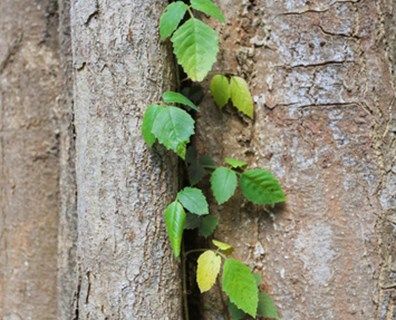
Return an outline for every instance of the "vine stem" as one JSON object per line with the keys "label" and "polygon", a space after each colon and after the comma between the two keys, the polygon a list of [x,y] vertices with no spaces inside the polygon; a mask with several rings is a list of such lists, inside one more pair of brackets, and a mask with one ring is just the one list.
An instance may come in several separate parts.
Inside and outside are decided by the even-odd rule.
{"label": "vine stem", "polygon": [[187,9],[189,14],[190,14],[191,18],[194,18],[194,15],[192,11],[190,6],[189,5]]}
{"label": "vine stem", "polygon": [[187,259],[186,259],[188,254],[189,253],[185,252],[184,243],[183,245],[183,254],[184,252],[182,259],[182,283],[183,289],[182,287],[183,293],[183,304],[185,317],[185,320],[189,320],[188,297],[187,296],[187,274],[186,269],[187,267],[186,262],[187,264]]}
{"label": "vine stem", "polygon": [[[183,246],[182,267],[182,279],[183,285],[182,283],[183,289],[182,287],[183,293],[183,301],[185,317],[185,320],[189,320],[189,316],[187,290],[187,259],[188,255],[193,253],[204,252],[212,249],[204,248],[193,249],[191,250],[185,251]],[[214,251],[225,260],[227,257],[222,253],[218,250]],[[225,305],[222,294],[221,297],[223,308]],[[227,315],[229,319],[228,311],[227,309],[224,310],[227,310]],[[221,294],[221,290],[220,289],[220,294]]]}
{"label": "vine stem", "polygon": [[185,320],[189,320],[188,300],[187,285],[187,256],[192,253],[205,251],[208,249],[195,249],[187,251],[184,250],[184,244],[183,246],[182,269],[182,283],[183,289],[182,287],[183,293],[183,303],[185,318]]}

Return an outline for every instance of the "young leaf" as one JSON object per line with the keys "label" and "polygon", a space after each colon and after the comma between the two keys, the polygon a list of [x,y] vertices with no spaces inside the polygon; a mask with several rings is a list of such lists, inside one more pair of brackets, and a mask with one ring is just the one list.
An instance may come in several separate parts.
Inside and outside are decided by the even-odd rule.
{"label": "young leaf", "polygon": [[152,132],[153,125],[155,119],[162,107],[157,105],[149,105],[146,110],[143,117],[142,129],[141,127],[143,137],[145,142],[146,142],[149,147],[152,147],[156,140],[156,138]]}
{"label": "young leaf", "polygon": [[234,159],[235,158],[226,157],[224,160],[226,164],[230,165],[233,169],[242,168],[248,165],[247,164],[245,161]]}
{"label": "young leaf", "polygon": [[233,76],[230,81],[231,99],[234,106],[240,111],[249,117],[253,119],[253,101],[248,85],[245,80],[237,76]]}
{"label": "young leaf", "polygon": [[241,175],[240,180],[240,184],[242,192],[247,199],[256,204],[263,205],[271,205],[285,201],[285,195],[278,180],[269,172],[262,169],[251,169],[246,171]]}
{"label": "young leaf", "polygon": [[164,92],[162,97],[164,102],[167,103],[176,103],[184,105],[190,107],[190,108],[195,110],[198,111],[198,109],[196,105],[190,100],[186,97],[180,93],[175,92],[171,91],[168,91]]}
{"label": "young leaf", "polygon": [[228,80],[226,76],[220,75],[215,75],[212,79],[210,85],[210,90],[214,100],[217,106],[221,108],[225,106],[230,98],[230,85]]}
{"label": "young leaf", "polygon": [[232,320],[241,320],[246,318],[247,317],[246,313],[236,307],[236,305],[232,303],[232,302],[228,300],[228,310]]}
{"label": "young leaf", "polygon": [[210,179],[211,187],[213,193],[216,200],[218,204],[222,204],[226,202],[235,192],[237,185],[237,177],[236,173],[232,170],[224,167],[217,167],[213,172]]}
{"label": "young leaf", "polygon": [[212,242],[216,247],[222,251],[229,251],[233,249],[234,248],[230,245],[226,243],[213,239]]}
{"label": "young leaf", "polygon": [[177,153],[183,160],[185,156],[186,145],[189,141],[191,136],[194,132],[194,121],[190,115],[185,111],[179,108],[171,106],[166,107],[162,107],[155,118],[152,130],[152,132],[161,144],[162,144],[168,149],[172,150]]}
{"label": "young leaf", "polygon": [[186,214],[182,206],[178,201],[174,201],[166,208],[164,213],[165,219],[166,228],[167,232],[175,257],[179,257],[181,248],[182,237],[185,223],[186,219]]}
{"label": "young leaf", "polygon": [[272,299],[267,293],[261,292],[259,294],[259,301],[258,305],[257,314],[258,316],[270,319],[279,319],[277,308]]}
{"label": "young leaf", "polygon": [[203,217],[202,216],[201,221],[199,227],[199,235],[205,237],[205,238],[208,237],[213,234],[218,224],[218,218],[212,215],[207,215]]}
{"label": "young leaf", "polygon": [[204,195],[200,189],[196,188],[186,187],[177,194],[177,200],[181,202],[185,209],[192,213],[199,215],[204,215],[209,213],[208,204]]}
{"label": "young leaf", "polygon": [[218,48],[218,36],[216,31],[198,19],[191,18],[182,25],[173,35],[171,39],[176,57],[178,62],[189,77],[194,81],[202,81],[211,69],[216,59]]}
{"label": "young leaf", "polygon": [[221,264],[221,257],[217,255],[211,250],[207,250],[199,256],[198,260],[197,271],[197,282],[201,293],[205,292],[211,289],[215,282],[220,270]]}
{"label": "young leaf", "polygon": [[227,294],[231,302],[235,304],[240,309],[254,318],[256,316],[258,303],[258,290],[255,278],[248,267],[239,261],[231,258],[225,261],[223,269],[222,284],[223,291]]}
{"label": "young leaf", "polygon": [[191,0],[191,5],[194,9],[202,12],[216,19],[220,22],[224,23],[225,22],[225,18],[220,8],[211,0]]}
{"label": "young leaf", "polygon": [[188,8],[188,7],[184,2],[180,1],[176,1],[168,5],[165,9],[163,13],[160,18],[160,36],[161,40],[164,40],[172,35],[183,18]]}

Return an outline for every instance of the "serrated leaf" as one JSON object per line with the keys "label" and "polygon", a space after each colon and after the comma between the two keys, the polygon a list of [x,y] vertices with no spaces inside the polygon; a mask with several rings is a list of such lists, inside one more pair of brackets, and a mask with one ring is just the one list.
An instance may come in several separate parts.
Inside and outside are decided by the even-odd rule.
{"label": "serrated leaf", "polygon": [[237,177],[236,173],[232,170],[228,168],[222,167],[217,167],[213,172],[210,179],[211,187],[214,196],[218,204],[222,204],[229,200],[235,192],[237,185]]}
{"label": "serrated leaf", "polygon": [[211,0],[191,0],[191,5],[194,9],[202,12],[206,14],[211,17],[212,17],[223,23],[225,22],[225,18],[220,8]]}
{"label": "serrated leaf", "polygon": [[191,136],[194,132],[194,121],[190,115],[185,111],[179,108],[171,106],[161,108],[154,121],[152,132],[157,139],[162,144],[168,149],[172,150],[178,154],[181,158],[185,158],[186,145],[189,141]]}
{"label": "serrated leaf", "polygon": [[199,256],[197,263],[197,274],[196,279],[201,293],[205,292],[211,289],[215,282],[220,270],[221,264],[221,257],[217,255],[211,250],[207,250]]}
{"label": "serrated leaf", "polygon": [[240,181],[240,185],[242,192],[247,199],[256,204],[265,205],[271,205],[285,201],[285,195],[278,180],[269,172],[265,170],[261,169],[250,169],[241,174]]}
{"label": "serrated leaf", "polygon": [[270,319],[279,319],[279,315],[277,309],[277,308],[271,297],[266,293],[260,291],[259,296],[259,301],[258,305],[257,314],[258,316]]}
{"label": "serrated leaf", "polygon": [[175,31],[171,39],[176,57],[178,62],[183,68],[186,74],[194,81],[202,81],[211,69],[216,59],[218,48],[218,35],[216,31],[198,19],[191,18]]}
{"label": "serrated leaf", "polygon": [[165,9],[163,13],[160,18],[160,36],[161,40],[164,40],[172,35],[183,18],[188,8],[188,7],[184,2],[180,1],[176,1],[168,5]]}
{"label": "serrated leaf", "polygon": [[209,173],[205,168],[204,166],[206,161],[206,157],[205,156],[201,157],[199,157],[197,151],[194,147],[190,146],[189,147],[186,156],[187,170],[189,181],[191,186],[193,186],[199,182],[200,181]]}
{"label": "serrated leaf", "polygon": [[199,182],[205,177],[208,173],[202,165],[198,160],[196,160],[188,165],[187,171],[190,184],[192,186],[196,185]]}
{"label": "serrated leaf", "polygon": [[232,76],[230,82],[231,100],[234,106],[240,111],[249,117],[253,119],[253,101],[248,85],[245,80],[236,76]]}
{"label": "serrated leaf", "polygon": [[175,103],[182,104],[182,105],[190,107],[190,108],[195,110],[198,111],[198,108],[193,102],[183,95],[183,94],[171,91],[167,91],[165,92],[164,92],[162,97],[164,102],[167,103]]}
{"label": "serrated leaf", "polygon": [[208,204],[206,198],[200,189],[196,188],[187,187],[178,192],[177,198],[184,207],[186,209],[190,212],[199,215],[204,215],[209,213]]}
{"label": "serrated leaf", "polygon": [[210,85],[210,90],[214,100],[217,106],[221,108],[225,106],[230,98],[230,85],[228,80],[226,76],[220,75],[215,75],[212,79]]}
{"label": "serrated leaf", "polygon": [[201,221],[200,216],[191,213],[187,211],[186,214],[186,222],[184,228],[185,229],[191,230],[197,228],[199,228]]}
{"label": "serrated leaf", "polygon": [[185,223],[186,219],[186,214],[182,206],[178,201],[174,201],[166,208],[164,213],[165,219],[166,228],[169,240],[174,253],[175,257],[179,257],[181,248],[182,237]]}
{"label": "serrated leaf", "polygon": [[258,304],[258,289],[256,284],[256,280],[249,268],[238,260],[232,259],[230,258],[225,261],[223,269],[222,284],[222,288],[229,298],[231,302],[235,304],[240,309],[253,317],[256,316]]}
{"label": "serrated leaf", "polygon": [[160,111],[162,107],[157,105],[149,105],[146,110],[143,117],[143,121],[141,129],[144,140],[150,148],[155,143],[156,139],[155,135],[152,132],[154,121],[156,117]]}
{"label": "serrated leaf", "polygon": [[213,239],[212,242],[217,248],[223,251],[229,251],[233,249],[233,247],[229,244]]}
{"label": "serrated leaf", "polygon": [[230,165],[231,167],[236,169],[238,168],[242,168],[248,165],[247,164],[245,161],[244,161],[228,157],[227,156],[224,160],[226,164]]}
{"label": "serrated leaf", "polygon": [[247,315],[245,312],[237,308],[237,306],[230,301],[228,299],[228,310],[232,320],[240,320],[244,319]]}
{"label": "serrated leaf", "polygon": [[218,218],[212,215],[205,215],[207,216],[202,217],[200,222],[199,229],[199,235],[205,237],[205,238],[208,237],[213,234],[218,224]]}

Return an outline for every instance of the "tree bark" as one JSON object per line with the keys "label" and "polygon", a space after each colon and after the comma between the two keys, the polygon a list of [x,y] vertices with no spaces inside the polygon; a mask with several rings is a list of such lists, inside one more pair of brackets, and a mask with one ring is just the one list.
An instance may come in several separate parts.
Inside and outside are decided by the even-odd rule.
{"label": "tree bark", "polygon": [[161,213],[167,203],[171,201],[177,190],[177,161],[175,157],[148,150],[141,137],[140,125],[146,105],[159,99],[163,89],[168,88],[173,80],[171,58],[164,45],[160,44],[158,36],[158,19],[166,3],[157,0],[85,1],[73,0],[71,4],[71,22],[74,76],[74,103],[76,134],[76,159],[78,230],[77,252],[79,261],[78,319],[181,319],[181,292],[177,264],[172,260]]}
{"label": "tree bark", "polygon": [[[391,41],[395,31],[388,27],[396,5],[391,1],[322,1],[222,0],[221,4],[228,17],[228,23],[222,30],[222,50],[217,70],[242,75],[250,84],[256,104],[255,121],[245,120],[231,108],[222,111],[215,107],[210,97],[206,97],[199,119],[197,145],[202,153],[214,154],[219,163],[226,155],[249,161],[250,167],[263,167],[272,170],[280,179],[287,194],[287,205],[278,207],[270,214],[244,201],[240,195],[221,207],[211,208],[220,216],[220,225],[215,237],[235,245],[235,254],[264,276],[267,289],[275,298],[284,319],[394,319],[396,315],[394,306],[395,252],[394,244],[395,202],[395,132],[392,117],[395,101],[395,90],[392,74],[393,67]],[[222,306],[213,304],[214,299],[206,298],[204,302],[205,319],[225,319]]]}
{"label": "tree bark", "polygon": [[59,81],[58,36],[56,31],[58,23],[56,2],[50,1],[3,0],[0,4],[0,169],[0,319],[56,319],[56,297],[58,190],[59,169],[58,162],[58,137],[56,129],[55,110],[60,90]]}

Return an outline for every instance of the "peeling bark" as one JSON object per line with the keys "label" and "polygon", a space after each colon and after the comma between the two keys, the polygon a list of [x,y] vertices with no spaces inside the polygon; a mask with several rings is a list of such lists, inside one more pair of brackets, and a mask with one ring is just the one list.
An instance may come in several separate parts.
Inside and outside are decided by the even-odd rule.
{"label": "peeling bark", "polygon": [[[214,154],[219,162],[227,155],[248,161],[251,167],[262,167],[270,169],[280,178],[287,193],[287,203],[269,215],[260,208],[245,202],[240,195],[223,206],[211,208],[219,213],[221,224],[215,236],[236,246],[236,255],[264,276],[267,289],[275,298],[284,319],[394,319],[394,288],[385,289],[384,282],[391,283],[394,278],[394,218],[395,202],[394,165],[395,139],[392,118],[395,101],[395,89],[392,74],[393,62],[389,42],[395,33],[385,27],[395,10],[393,1],[319,1],[225,0],[220,2],[228,17],[228,23],[222,30],[223,49],[217,70],[242,75],[250,82],[256,103],[255,121],[244,120],[232,109],[218,110],[207,96],[199,119],[197,144],[202,153]],[[205,319],[225,319],[221,304],[216,305],[216,299],[204,299]]]}

